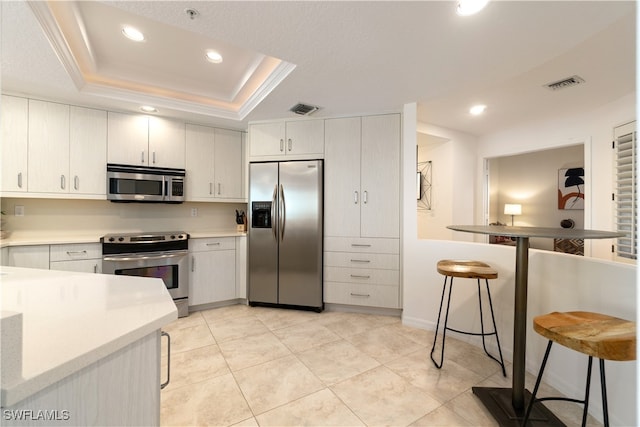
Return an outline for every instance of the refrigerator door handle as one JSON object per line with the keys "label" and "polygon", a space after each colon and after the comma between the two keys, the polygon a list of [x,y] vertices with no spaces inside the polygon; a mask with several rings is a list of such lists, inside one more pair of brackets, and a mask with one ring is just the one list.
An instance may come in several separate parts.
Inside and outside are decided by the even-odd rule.
{"label": "refrigerator door handle", "polygon": [[276,218],[276,209],[275,211],[277,204],[277,192],[278,190],[277,183],[274,187],[272,198],[271,211],[271,226],[274,238],[276,241],[278,240],[277,229],[274,219]]}
{"label": "refrigerator door handle", "polygon": [[280,217],[280,241],[284,241],[284,236],[286,221],[286,205],[284,193],[284,189],[282,184],[280,184],[280,210],[281,208]]}

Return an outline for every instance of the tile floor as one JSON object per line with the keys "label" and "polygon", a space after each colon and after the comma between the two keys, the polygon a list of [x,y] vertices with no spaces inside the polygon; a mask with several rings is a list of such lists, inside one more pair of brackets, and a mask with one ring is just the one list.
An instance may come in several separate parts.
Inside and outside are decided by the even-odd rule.
{"label": "tile floor", "polygon": [[[492,426],[498,425],[471,391],[474,385],[509,387],[511,380],[502,376],[499,365],[490,359],[477,347],[448,337],[444,365],[441,370],[435,369],[429,357],[434,332],[403,326],[397,317],[325,311],[321,313],[236,305],[193,313],[164,327],[171,336],[171,382],[161,393],[161,424],[167,426],[379,426]],[[569,426],[580,425],[581,407],[568,402],[549,402],[548,406]],[[535,377],[527,375],[527,387],[532,390]],[[166,368],[166,349],[163,348],[163,373]],[[541,387],[541,393],[555,392],[548,387]],[[590,418],[587,425],[599,425],[595,419]]]}

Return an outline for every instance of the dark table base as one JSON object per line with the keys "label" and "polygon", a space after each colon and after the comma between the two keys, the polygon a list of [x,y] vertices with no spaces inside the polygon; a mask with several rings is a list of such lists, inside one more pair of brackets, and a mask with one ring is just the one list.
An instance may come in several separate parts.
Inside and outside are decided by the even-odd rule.
{"label": "dark table base", "polygon": [[[520,427],[525,414],[527,405],[531,398],[531,393],[526,389],[524,394],[525,404],[523,409],[516,411],[512,404],[512,388],[472,387],[473,392],[481,401],[502,427]],[[541,403],[536,403],[533,408],[528,421],[527,426],[564,426],[566,425]]]}

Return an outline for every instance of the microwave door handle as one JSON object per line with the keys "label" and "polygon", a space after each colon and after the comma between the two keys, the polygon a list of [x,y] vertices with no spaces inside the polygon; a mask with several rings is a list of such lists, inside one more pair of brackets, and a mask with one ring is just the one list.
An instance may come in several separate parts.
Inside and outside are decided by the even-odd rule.
{"label": "microwave door handle", "polygon": [[162,176],[163,188],[163,200],[168,200],[169,198],[169,194],[168,181],[167,181],[165,176]]}

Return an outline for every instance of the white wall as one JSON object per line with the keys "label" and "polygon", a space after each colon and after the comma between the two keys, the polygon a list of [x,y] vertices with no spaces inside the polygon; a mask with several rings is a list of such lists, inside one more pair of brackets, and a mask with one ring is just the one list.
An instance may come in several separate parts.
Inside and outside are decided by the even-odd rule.
{"label": "white wall", "polygon": [[[584,229],[584,210],[558,210],[558,169],[573,167],[584,167],[584,145],[571,146],[491,159],[489,168],[492,185],[489,192],[494,192],[490,200],[489,219],[490,223],[497,221],[511,225],[511,217],[504,214],[504,203],[518,203],[522,205],[522,215],[514,216],[514,225],[523,226],[559,227],[562,219],[572,219],[575,223],[575,228]],[[553,239],[530,239],[531,248],[553,250]]]}
{"label": "white wall", "polygon": [[[611,230],[613,225],[613,208],[611,197],[613,190],[613,152],[611,145],[614,127],[636,119],[636,101],[635,92],[586,114],[573,115],[569,112],[566,116],[560,117],[544,122],[535,122],[481,137],[478,142],[476,160],[478,167],[482,167],[483,159],[517,154],[559,147],[566,147],[585,141],[585,184],[586,189],[584,214],[585,228],[605,230]],[[591,252],[591,256],[604,259],[612,259],[611,241],[602,240],[585,242],[585,254]],[[481,223],[483,200],[476,200],[476,223]],[[476,175],[477,180],[482,176]]]}
{"label": "white wall", "polygon": [[[423,238],[454,239],[453,232],[447,229],[446,225],[457,224],[468,224],[473,222],[475,205],[473,189],[476,171],[476,138],[464,133],[423,123],[417,123],[417,139],[413,139],[417,146],[423,139],[440,140],[438,144],[426,148],[427,153],[421,150],[425,160],[433,160],[433,174],[432,178],[434,186],[432,196],[434,203],[434,212],[422,212],[418,214],[420,223],[412,229]],[[473,236],[461,236],[458,240],[473,240]],[[413,164],[413,171],[416,167],[416,156],[414,147]],[[435,150],[430,154],[428,152],[430,148]]]}
{"label": "white wall", "polygon": [[[470,239],[467,233],[453,233],[453,240],[418,240],[415,192],[415,176],[417,133],[425,133],[425,124],[417,124],[417,104],[406,104],[404,110],[403,124],[402,255],[403,304],[403,324],[434,330],[443,280],[436,270],[437,260],[447,258],[479,258],[492,264],[499,272],[499,278],[492,283],[496,319],[505,357],[511,361],[513,349],[513,329],[515,248],[459,241]],[[611,169],[609,147],[612,127],[635,116],[635,96],[629,96],[589,114],[546,123],[539,123],[483,138],[476,149],[473,139],[450,131],[452,142],[461,137],[452,174],[462,172],[465,190],[454,195],[454,216],[450,223],[466,224],[481,223],[484,198],[483,159],[559,146],[575,145],[579,141],[594,142],[585,152],[586,167],[593,166],[593,182],[587,181],[592,205],[584,211],[589,218],[591,228],[611,229],[610,202],[605,200],[610,193]],[[594,310],[630,319],[636,318],[636,266],[552,252],[531,250],[530,257],[528,320],[530,326],[532,316],[558,310]],[[612,425],[637,425],[635,412],[636,404],[635,363],[617,363],[607,364],[609,385],[609,408]],[[566,394],[582,395],[586,363],[574,352],[561,350],[555,351],[544,380]],[[456,293],[452,314],[458,327],[479,327],[476,304],[471,294]],[[527,371],[536,374],[545,342],[528,327]],[[590,407],[596,418],[600,416],[599,394],[594,388]],[[466,176],[465,170],[473,170],[471,180]],[[439,129],[440,136],[447,137],[446,130]],[[451,180],[458,186],[461,181],[452,176]]]}

